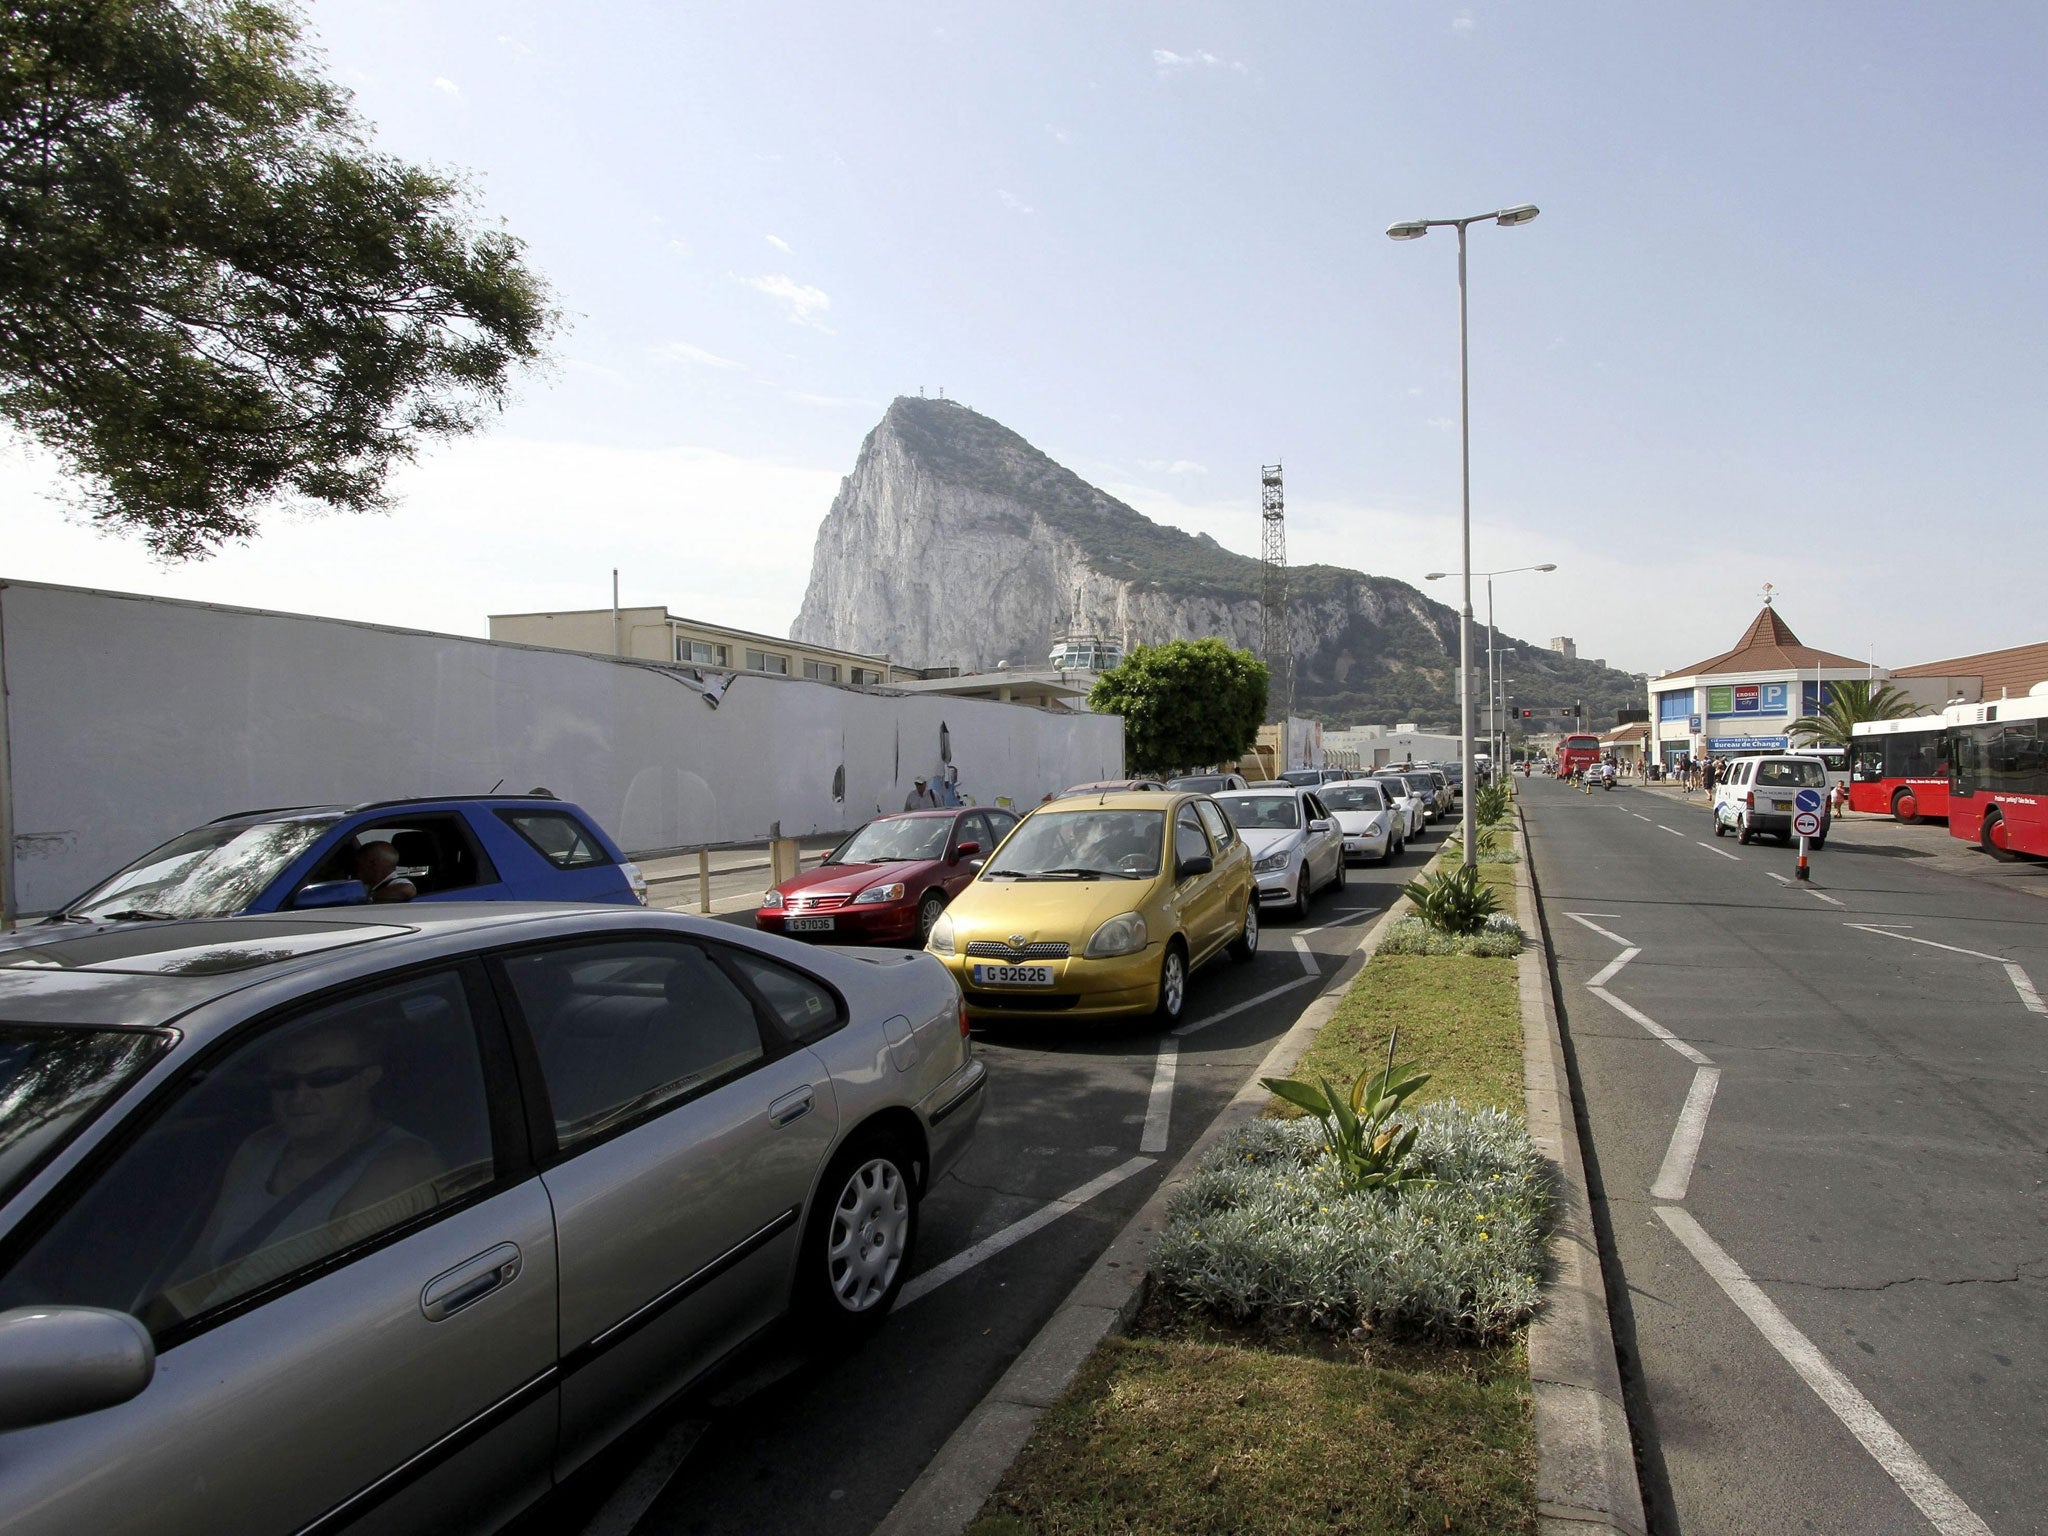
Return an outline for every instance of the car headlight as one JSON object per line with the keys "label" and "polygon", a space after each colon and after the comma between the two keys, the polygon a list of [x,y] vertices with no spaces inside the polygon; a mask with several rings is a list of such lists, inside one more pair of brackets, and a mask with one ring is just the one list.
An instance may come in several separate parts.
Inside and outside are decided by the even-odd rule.
{"label": "car headlight", "polygon": [[903,883],[894,883],[883,886],[872,886],[858,893],[854,898],[854,904],[878,904],[899,901],[904,897],[905,887]]}
{"label": "car headlight", "polygon": [[1294,851],[1290,848],[1282,848],[1259,858],[1254,865],[1254,871],[1263,873],[1284,870],[1288,865]]}
{"label": "car headlight", "polygon": [[765,893],[761,901],[761,908],[766,909],[781,909],[785,904],[783,893],[778,890],[771,889]]}
{"label": "car headlight", "polygon": [[635,863],[629,861],[621,864],[620,868],[632,893],[641,905],[647,905],[648,885],[643,873]]}
{"label": "car headlight", "polygon": [[949,956],[956,954],[953,920],[950,913],[942,913],[928,936],[927,947],[932,953]]}
{"label": "car headlight", "polygon": [[1084,951],[1085,958],[1107,958],[1137,953],[1145,948],[1149,940],[1147,925],[1141,914],[1135,911],[1118,915],[1104,922],[1090,939]]}
{"label": "car headlight", "polygon": [[1365,825],[1363,836],[1374,837],[1380,835],[1385,825],[1380,817],[1376,816]]}

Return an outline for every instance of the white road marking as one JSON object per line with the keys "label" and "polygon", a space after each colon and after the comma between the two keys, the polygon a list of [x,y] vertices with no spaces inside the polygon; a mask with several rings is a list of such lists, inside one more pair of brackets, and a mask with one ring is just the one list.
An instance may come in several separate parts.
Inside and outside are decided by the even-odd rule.
{"label": "white road marking", "polygon": [[1590,980],[1587,985],[1593,989],[1606,986],[1621,969],[1640,953],[1640,947],[1631,946],[1625,949],[1613,960]]}
{"label": "white road marking", "polygon": [[1652,819],[1639,813],[1629,813],[1639,820],[1650,823]]}
{"label": "white road marking", "polygon": [[1992,1536],[1989,1527],[1945,1483],[1863,1395],[1780,1310],[1687,1211],[1676,1207],[1659,1205],[1658,1216],[1765,1338],[1857,1439],[1942,1536]]}
{"label": "white road marking", "polygon": [[2005,968],[2024,1005],[2030,1010],[2038,1014],[2048,1014],[2048,1003],[2044,1003],[2027,974],[2017,963],[2005,962]]}
{"label": "white road marking", "polygon": [[1176,1077],[1179,1042],[1169,1034],[1160,1042],[1139,1151],[1146,1153],[1164,1152],[1167,1148],[1172,1100]]}
{"label": "white road marking", "polygon": [[1618,918],[1618,914],[1566,912],[1567,915],[1587,928],[1625,947],[1630,945],[1630,941],[1589,920],[1593,917]]}
{"label": "white road marking", "polygon": [[1672,835],[1683,838],[1685,834],[1677,830],[1661,824],[1657,824],[1660,830],[1663,830]]}
{"label": "white road marking", "polygon": [[1719,1068],[1701,1065],[1697,1070],[1677,1122],[1664,1159],[1650,1193],[1654,1199],[1677,1202],[1685,1198],[1720,1076]]}
{"label": "white road marking", "polygon": [[1078,1187],[912,1279],[903,1287],[896,1304],[898,1310],[911,1304],[1129,1178],[1155,1164],[1155,1157],[1137,1156]]}
{"label": "white road marking", "polygon": [[682,1420],[668,1428],[637,1466],[621,1481],[583,1529],[582,1536],[630,1536],[664,1490],[708,1426],[707,1420]]}
{"label": "white road marking", "polygon": [[1697,1066],[1711,1065],[1711,1059],[1636,1008],[1600,987],[1591,987],[1587,989]]}
{"label": "white road marking", "polygon": [[1870,923],[1850,922],[1846,926],[1886,937],[1890,937],[1972,957],[1993,961],[2002,965],[2007,963],[2004,957],[1896,932],[1885,931],[1885,927]]}
{"label": "white road marking", "polygon": [[1701,841],[1697,844],[1708,851],[1730,859],[1740,861],[1739,856],[1708,842]]}
{"label": "white road marking", "polygon": [[1774,871],[1767,871],[1769,877],[1785,885],[1792,885],[1794,882],[1791,878]]}
{"label": "white road marking", "polygon": [[1379,911],[1378,907],[1342,909],[1345,915],[1313,926],[1294,930],[1294,937],[1305,937],[1337,927],[1347,926],[1354,918],[1373,915]]}
{"label": "white road marking", "polygon": [[1806,893],[1824,902],[1844,908],[1847,904],[1821,891],[1813,890],[1809,887]]}
{"label": "white road marking", "polygon": [[1175,1038],[1183,1038],[1277,997],[1286,992],[1321,978],[1304,975],[1293,979],[1201,1019],[1178,1027],[1170,1032]]}
{"label": "white road marking", "polygon": [[1306,977],[1320,977],[1319,963],[1310,948],[1305,937],[1296,934],[1293,938],[1293,945],[1302,963]]}

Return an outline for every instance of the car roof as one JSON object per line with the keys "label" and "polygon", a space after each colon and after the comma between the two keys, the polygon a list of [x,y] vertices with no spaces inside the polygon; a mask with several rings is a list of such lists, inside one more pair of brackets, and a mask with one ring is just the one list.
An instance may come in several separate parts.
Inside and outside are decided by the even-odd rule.
{"label": "car roof", "polygon": [[212,819],[207,825],[219,825],[243,821],[257,821],[347,815],[368,811],[465,803],[520,805],[549,805],[570,808],[571,804],[550,793],[505,794],[493,793],[408,797],[350,804],[321,804],[293,805],[237,811]]}
{"label": "car roof", "polygon": [[0,952],[0,1021],[107,1027],[159,1027],[214,1001],[251,987],[296,978],[302,992],[320,984],[309,972],[330,971],[339,979],[373,955],[381,968],[403,963],[406,954],[458,948],[482,934],[505,933],[566,916],[628,918],[647,909],[549,902],[432,903],[287,914],[250,914],[223,918],[164,920],[87,935],[53,932],[49,939]]}
{"label": "car roof", "polygon": [[1118,810],[1161,810],[1179,802],[1207,798],[1197,792],[1181,791],[1164,791],[1155,789],[1143,791],[1119,790],[1091,791],[1083,795],[1064,796],[1036,807],[1033,813],[1100,808]]}
{"label": "car roof", "polygon": [[1264,794],[1269,795],[1299,796],[1321,786],[1304,786],[1282,780],[1278,781],[1265,781],[1249,785],[1243,789],[1233,789],[1216,792],[1214,798],[1230,797],[1239,798]]}

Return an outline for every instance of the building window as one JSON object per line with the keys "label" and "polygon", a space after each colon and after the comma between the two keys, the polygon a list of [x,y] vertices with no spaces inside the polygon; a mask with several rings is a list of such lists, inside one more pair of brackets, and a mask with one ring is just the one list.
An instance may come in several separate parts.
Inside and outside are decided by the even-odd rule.
{"label": "building window", "polygon": [[1662,692],[1657,694],[1660,720],[1685,720],[1693,713],[1694,692],[1690,689]]}
{"label": "building window", "polygon": [[851,682],[858,686],[878,685],[884,682],[883,674],[871,669],[856,668],[851,671]]}
{"label": "building window", "polygon": [[787,675],[789,671],[789,662],[786,656],[750,649],[745,652],[747,669],[781,675]]}
{"label": "building window", "polygon": [[678,636],[676,643],[676,659],[680,662],[721,667],[728,665],[728,650],[725,644],[687,640]]}
{"label": "building window", "polygon": [[837,683],[841,677],[839,665],[806,659],[803,664],[803,675],[807,679],[832,683]]}

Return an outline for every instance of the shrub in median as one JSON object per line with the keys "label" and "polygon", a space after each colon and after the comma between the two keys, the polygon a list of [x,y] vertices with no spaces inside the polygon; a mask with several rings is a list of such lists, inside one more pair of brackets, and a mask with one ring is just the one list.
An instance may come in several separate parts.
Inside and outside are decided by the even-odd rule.
{"label": "shrub in median", "polygon": [[1516,922],[1503,913],[1496,913],[1487,918],[1477,934],[1453,935],[1431,927],[1416,915],[1404,916],[1389,927],[1377,947],[1377,954],[1456,955],[1483,958],[1508,958],[1519,954],[1525,946],[1526,937]]}
{"label": "shrub in median", "polygon": [[1477,933],[1498,909],[1498,899],[1493,890],[1481,884],[1476,867],[1462,867],[1438,871],[1408,882],[1402,892],[1414,905],[1420,918],[1431,927],[1447,934],[1462,935]]}
{"label": "shrub in median", "polygon": [[1221,1139],[1173,1201],[1152,1272],[1171,1295],[1237,1319],[1331,1327],[1366,1324],[1383,1331],[1482,1341],[1501,1339],[1532,1314],[1537,1304],[1549,1183],[1540,1158],[1519,1120],[1498,1110],[1468,1111],[1449,1100],[1414,1111],[1416,1136],[1403,1170],[1420,1181],[1393,1199],[1378,1191],[1351,1192],[1317,1122],[1256,1121]]}

